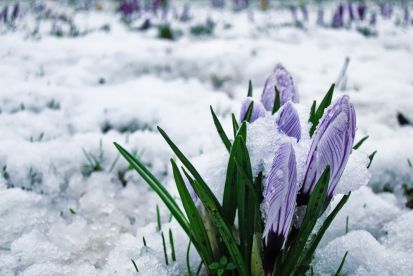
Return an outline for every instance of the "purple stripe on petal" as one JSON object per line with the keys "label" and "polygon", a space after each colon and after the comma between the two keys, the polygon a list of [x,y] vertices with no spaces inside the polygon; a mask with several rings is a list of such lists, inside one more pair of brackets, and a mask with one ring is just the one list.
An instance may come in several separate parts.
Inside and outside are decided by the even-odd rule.
{"label": "purple stripe on petal", "polygon": [[272,111],[274,103],[275,95],[275,85],[280,93],[280,104],[281,106],[287,102],[292,101],[296,103],[299,101],[298,93],[291,75],[281,64],[277,64],[272,73],[268,77],[265,83],[264,88],[262,95],[261,100],[266,110]]}
{"label": "purple stripe on petal", "polygon": [[342,96],[333,103],[326,111],[317,129],[307,158],[306,167],[303,184],[297,201],[301,206],[307,204],[310,194],[319,178],[328,164],[330,167],[330,177],[328,193],[329,201],[332,197],[335,189],[339,181],[344,170],[351,152],[354,140],[356,125],[356,121],[355,112],[353,106],[349,101],[349,96]]}
{"label": "purple stripe on petal", "polygon": [[279,130],[288,136],[293,137],[295,137],[298,142],[301,138],[301,127],[298,114],[292,102],[290,101],[283,106],[279,112],[278,118],[276,120],[276,126],[277,124]]}
{"label": "purple stripe on petal", "polygon": [[242,104],[241,109],[239,121],[242,122],[245,117],[246,114],[249,106],[252,101],[254,101],[253,109],[250,120],[251,123],[255,121],[257,119],[261,117],[264,117],[266,111],[264,107],[259,101],[255,101],[250,97],[247,97]]}
{"label": "purple stripe on petal", "polygon": [[275,258],[284,245],[290,228],[296,204],[296,198],[298,189],[297,184],[297,179],[296,160],[294,150],[290,143],[281,144],[274,157],[271,170],[268,175],[264,188],[263,197],[264,197],[263,204],[264,212],[266,221],[263,236],[265,242],[264,255],[264,268],[266,275],[270,275],[274,266]]}

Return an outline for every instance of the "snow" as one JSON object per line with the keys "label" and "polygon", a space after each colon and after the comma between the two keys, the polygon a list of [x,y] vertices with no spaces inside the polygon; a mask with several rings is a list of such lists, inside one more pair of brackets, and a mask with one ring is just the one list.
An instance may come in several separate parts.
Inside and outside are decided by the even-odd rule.
{"label": "snow", "polygon": [[[228,134],[232,133],[231,112],[238,116],[242,101],[246,96],[248,79],[254,84],[254,98],[259,99],[266,77],[280,61],[293,76],[300,94],[300,104],[296,105],[304,135],[299,143],[277,132],[274,126],[275,115],[267,115],[248,126],[248,145],[255,175],[260,169],[269,170],[277,145],[286,140],[294,142],[298,165],[297,170],[299,183],[303,177],[306,154],[310,146],[307,119],[312,100],[320,101],[330,85],[335,80],[346,57],[351,57],[345,83],[335,94],[349,94],[357,114],[356,142],[366,135],[371,136],[358,151],[353,151],[336,192],[342,193],[356,189],[326,234],[316,255],[314,269],[317,275],[330,275],[336,271],[346,250],[348,254],[342,273],[350,275],[410,275],[412,270],[413,212],[404,206],[403,184],[413,185],[413,172],[406,161],[413,158],[413,127],[399,127],[395,115],[400,111],[413,119],[413,62],[413,28],[395,27],[391,21],[378,21],[378,37],[366,38],[353,30],[333,30],[316,27],[313,21],[305,30],[278,26],[289,19],[289,13],[255,12],[253,24],[244,12],[194,10],[203,21],[209,13],[219,23],[214,36],[205,38],[186,36],[172,42],[157,39],[154,33],[136,33],[125,28],[111,12],[80,13],[75,18],[81,28],[98,28],[104,24],[111,24],[110,32],[97,31],[78,38],[57,38],[50,35],[44,25],[39,40],[28,37],[26,29],[1,33],[0,54],[0,170],[4,165],[9,177],[0,180],[0,275],[131,275],[135,273],[131,260],[135,260],[142,275],[181,275],[186,273],[185,257],[188,240],[175,220],[169,221],[169,211],[134,171],[127,171],[127,163],[121,158],[111,167],[119,155],[111,142],[116,141],[129,150],[136,152],[173,194],[177,195],[171,172],[169,160],[173,154],[156,130],[157,125],[161,126],[197,167],[218,198],[222,198],[222,188],[228,155],[214,128],[208,105],[213,107]],[[161,210],[162,229],[166,238],[169,228],[173,231],[178,261],[165,267],[160,233],[156,229],[156,204]],[[88,163],[81,148],[96,157],[103,151],[101,170],[84,176],[82,169]],[[366,156],[375,150],[379,150],[369,171],[362,169],[368,162]],[[191,248],[191,266],[194,271],[200,262],[195,250]],[[233,28],[226,30],[222,27],[225,21],[231,23]],[[146,239],[149,247],[143,247],[142,236]],[[310,18],[315,18],[315,10],[311,10]],[[349,233],[345,233],[347,217]],[[390,188],[394,193],[383,192]]]}

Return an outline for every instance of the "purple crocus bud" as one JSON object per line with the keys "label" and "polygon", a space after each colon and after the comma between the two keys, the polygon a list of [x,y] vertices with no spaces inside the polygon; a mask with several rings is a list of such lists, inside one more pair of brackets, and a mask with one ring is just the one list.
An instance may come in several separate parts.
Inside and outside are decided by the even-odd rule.
{"label": "purple crocus bud", "polygon": [[335,101],[325,112],[318,126],[310,148],[306,163],[306,171],[304,177],[303,184],[297,200],[298,204],[303,205],[307,204],[310,195],[314,187],[327,166],[330,165],[330,176],[328,192],[328,202],[331,198],[344,170],[351,152],[354,140],[356,125],[356,121],[355,112],[353,106],[349,101],[349,96],[342,96]]}
{"label": "purple crocus bud", "polygon": [[275,97],[275,86],[280,93],[280,107],[288,101],[292,101],[296,103],[299,101],[298,93],[291,75],[281,64],[277,64],[275,68],[273,73],[268,77],[265,83],[263,92],[261,97],[261,101],[267,111],[272,111],[273,109]]}
{"label": "purple crocus bud", "polygon": [[242,104],[241,108],[240,117],[239,121],[241,122],[243,121],[245,117],[249,106],[250,106],[251,102],[254,102],[253,107],[253,108],[250,120],[251,123],[255,121],[257,119],[261,117],[264,117],[266,111],[263,105],[258,101],[254,101],[253,98],[249,97],[247,97]]}
{"label": "purple crocus bud", "polygon": [[317,25],[322,26],[324,26],[324,10],[321,8],[320,7],[317,11]]}
{"label": "purple crocus bud", "polygon": [[357,6],[357,12],[359,20],[363,21],[365,19],[367,11],[367,6],[363,3],[362,3]]}
{"label": "purple crocus bud", "polygon": [[348,7],[349,20],[350,22],[354,21],[355,17],[354,16],[353,7],[352,3],[348,3],[347,9]]}
{"label": "purple crocus bud", "polygon": [[344,11],[344,7],[341,3],[337,8],[333,16],[332,23],[332,27],[335,28],[342,28],[344,25],[343,17]]}
{"label": "purple crocus bud", "polygon": [[301,128],[298,114],[292,102],[290,101],[289,101],[282,107],[276,120],[276,126],[277,124],[279,130],[288,136],[293,137],[295,137],[298,142],[301,138]]}
{"label": "purple crocus bud", "polygon": [[0,21],[4,21],[2,22],[7,23],[8,19],[8,6],[7,6],[5,7],[4,7],[0,14]]}
{"label": "purple crocus bud", "polygon": [[263,206],[265,218],[265,228],[263,234],[265,244],[264,249],[264,269],[265,275],[271,275],[274,267],[275,259],[284,246],[287,239],[296,205],[296,200],[298,188],[297,185],[297,178],[296,159],[293,147],[290,143],[281,144],[274,157],[271,169],[266,180],[263,193]]}

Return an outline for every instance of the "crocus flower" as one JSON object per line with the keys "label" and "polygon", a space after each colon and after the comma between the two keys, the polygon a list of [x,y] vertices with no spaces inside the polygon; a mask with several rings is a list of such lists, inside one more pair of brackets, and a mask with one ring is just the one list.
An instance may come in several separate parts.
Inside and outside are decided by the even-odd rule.
{"label": "crocus flower", "polygon": [[2,11],[0,13],[0,21],[4,21],[2,22],[7,23],[8,19],[8,6],[4,7]]}
{"label": "crocus flower", "polygon": [[[258,101],[254,101],[253,106],[253,108],[250,120],[251,123],[255,121],[257,119],[261,117],[264,117],[266,111],[263,105]],[[246,115],[248,108],[253,100],[251,97],[247,97],[242,104],[241,108],[240,117],[239,121],[242,122],[244,119]]]}
{"label": "crocus flower", "polygon": [[271,275],[274,267],[275,260],[280,251],[284,246],[288,235],[296,205],[297,188],[297,179],[296,160],[294,150],[290,143],[281,144],[274,157],[271,169],[265,183],[263,195],[263,206],[265,217],[265,228],[263,233],[263,237],[265,242],[264,253],[264,269],[265,275]]}
{"label": "crocus flower", "polygon": [[355,112],[353,106],[349,101],[349,96],[343,96],[338,99],[326,110],[316,131],[306,162],[306,171],[304,177],[303,184],[297,200],[298,204],[303,205],[307,204],[310,195],[314,187],[327,166],[330,165],[330,177],[327,197],[330,201],[334,191],[340,179],[346,165],[353,146],[356,124]]}
{"label": "crocus flower", "polygon": [[292,102],[290,101],[289,101],[282,107],[276,120],[276,126],[277,124],[279,130],[288,136],[293,137],[295,137],[298,142],[301,138],[301,128],[299,119],[298,114]]}
{"label": "crocus flower", "polygon": [[297,90],[294,83],[293,79],[291,75],[281,64],[277,64],[273,72],[267,79],[265,83],[264,88],[261,99],[261,101],[267,111],[272,111],[273,109],[275,97],[275,86],[280,93],[280,107],[287,102],[290,101],[297,103],[299,99]]}
{"label": "crocus flower", "polygon": [[344,11],[344,7],[341,3],[336,10],[333,16],[332,23],[332,27],[335,28],[342,28],[344,25],[343,17]]}
{"label": "crocus flower", "polygon": [[362,3],[357,6],[357,12],[359,20],[363,20],[362,21],[365,19],[367,11],[367,6],[363,3]]}

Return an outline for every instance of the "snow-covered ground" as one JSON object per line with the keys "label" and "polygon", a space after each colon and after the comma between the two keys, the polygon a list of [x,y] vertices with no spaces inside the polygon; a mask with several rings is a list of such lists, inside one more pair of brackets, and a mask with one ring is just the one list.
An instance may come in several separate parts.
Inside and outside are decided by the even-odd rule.
{"label": "snow-covered ground", "polygon": [[[45,35],[38,39],[27,38],[27,32],[22,30],[0,34],[0,167],[2,174],[0,189],[0,275],[133,275],[135,271],[130,260],[134,259],[143,275],[183,275],[186,271],[185,255],[188,240],[157,197],[118,155],[112,143],[116,141],[141,157],[170,190],[174,191],[169,164],[172,153],[156,130],[157,125],[161,126],[191,159],[222,146],[210,116],[209,105],[213,106],[227,130],[231,130],[231,112],[238,114],[241,101],[245,97],[249,78],[253,81],[255,96],[259,98],[265,79],[277,62],[281,62],[292,74],[299,90],[301,103],[310,106],[313,99],[320,100],[337,77],[346,57],[350,59],[346,82],[335,94],[348,94],[356,107],[358,129],[356,139],[370,135],[362,149],[368,153],[378,151],[370,170],[372,178],[368,186],[354,192],[326,235],[316,255],[314,270],[316,274],[330,275],[336,271],[345,252],[349,254],[341,272],[350,275],[410,275],[413,270],[413,211],[405,207],[403,184],[413,184],[413,170],[408,166],[407,158],[413,159],[413,127],[398,125],[396,117],[398,111],[413,119],[413,28],[397,27],[390,21],[378,21],[378,37],[367,38],[353,30],[335,30],[316,27],[313,22],[304,29],[279,26],[288,15],[256,12],[252,23],[246,13],[198,11],[204,20],[207,14],[219,22],[216,33],[211,37],[184,36],[173,42],[156,38],[156,34],[129,31],[112,13],[94,12],[79,16],[79,22],[91,28],[110,23],[110,32],[98,31],[79,38],[61,38]],[[163,232],[173,231],[178,260],[167,268],[164,264],[160,234],[156,228],[156,204],[160,207]],[[96,172],[89,165],[85,153],[100,160],[101,170]],[[191,250],[192,268],[198,267],[196,252]],[[232,23],[232,28],[223,30],[224,21]],[[143,247],[143,235],[148,245],[147,249]]]}

